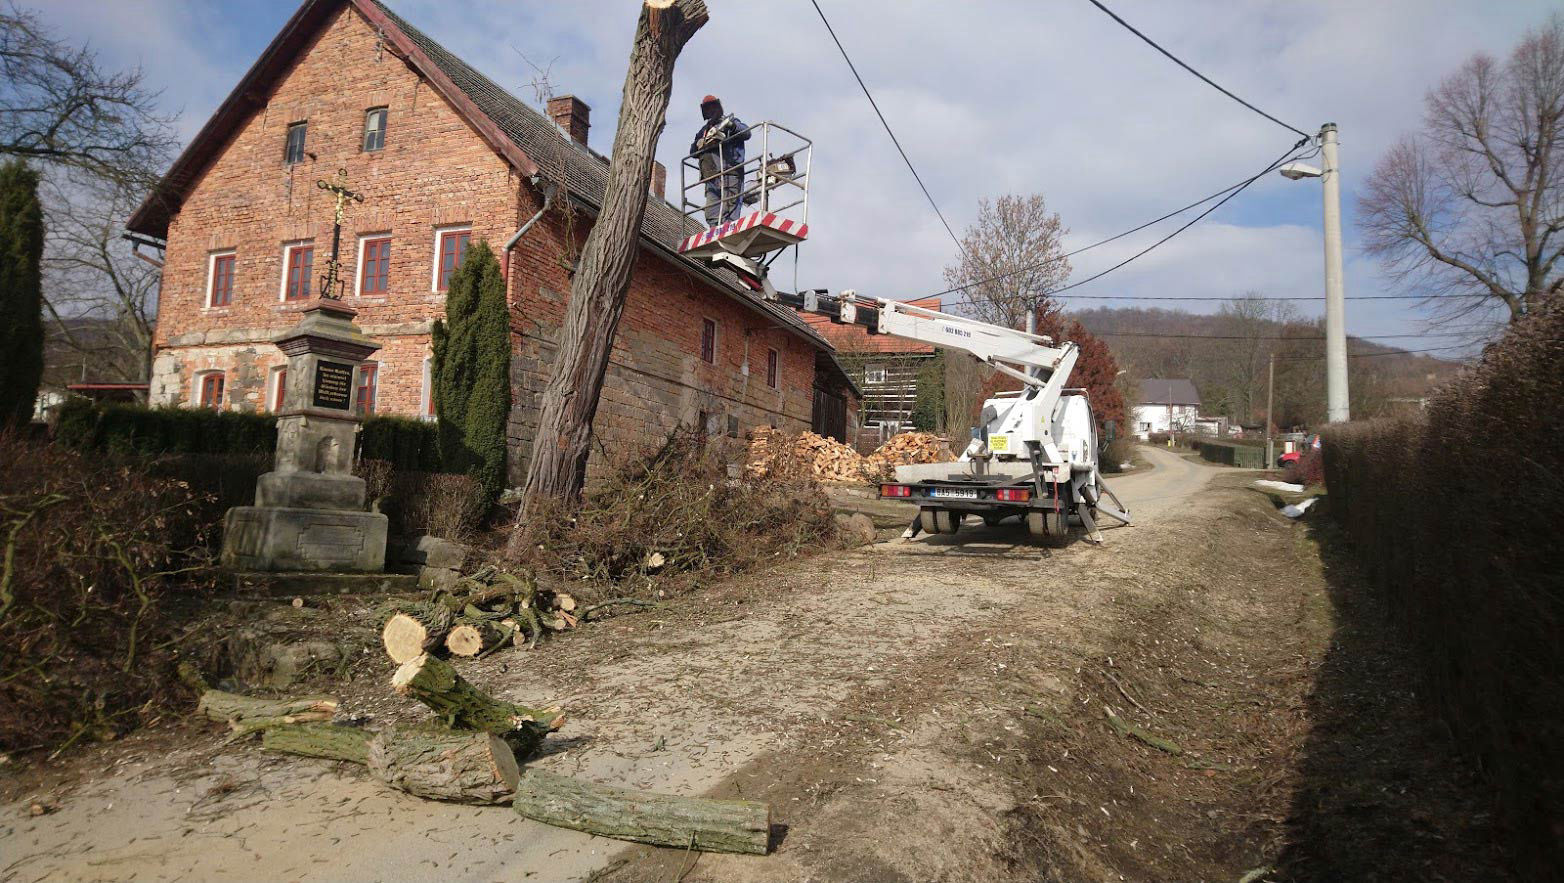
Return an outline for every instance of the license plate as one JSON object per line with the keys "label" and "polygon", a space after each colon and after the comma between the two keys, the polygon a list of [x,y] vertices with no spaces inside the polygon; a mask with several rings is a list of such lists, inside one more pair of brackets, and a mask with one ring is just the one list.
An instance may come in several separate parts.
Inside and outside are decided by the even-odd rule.
{"label": "license plate", "polygon": [[978,498],[978,491],[971,489],[935,488],[929,491],[931,497],[943,498],[970,499],[974,500]]}

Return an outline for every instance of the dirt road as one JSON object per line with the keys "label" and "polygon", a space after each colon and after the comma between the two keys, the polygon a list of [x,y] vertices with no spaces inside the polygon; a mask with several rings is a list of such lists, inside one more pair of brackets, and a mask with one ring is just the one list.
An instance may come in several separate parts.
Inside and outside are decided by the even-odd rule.
{"label": "dirt road", "polygon": [[[1293,585],[1322,576],[1293,528],[1250,492],[1207,488],[1216,470],[1160,450],[1147,450],[1155,469],[1111,482],[1138,522],[1107,532],[1107,545],[1040,549],[1009,525],[831,555],[712,587],[668,613],[620,617],[556,642],[547,652],[502,654],[474,665],[470,678],[514,699],[560,701],[573,716],[539,765],[572,775],[660,791],[767,799],[778,827],[772,856],[741,858],[652,850],[533,824],[505,809],[440,805],[385,790],[348,766],[263,754],[252,745],[217,747],[211,734],[147,738],[78,755],[66,770],[84,779],[46,796],[56,812],[30,818],[24,801],[0,807],[0,879],[407,880],[889,880],[1196,879],[1217,871],[1232,878],[1276,859],[1292,787],[1281,787],[1304,731],[1271,732],[1261,720],[1269,701],[1245,705],[1224,692],[1232,685],[1268,696],[1262,662],[1292,640],[1300,657],[1323,652],[1330,626],[1319,599]],[[1188,675],[1213,695],[1180,712],[1173,677],[1194,655],[1224,675]],[[1176,756],[1106,728],[1103,708],[1182,744]],[[1276,696],[1296,719],[1309,683],[1305,664]],[[1234,826],[1216,815],[1238,799],[1273,820]],[[378,717],[419,714],[398,702],[363,699],[359,708]],[[346,696],[384,697],[389,663]],[[1207,588],[1214,582],[1244,587],[1231,597]]]}

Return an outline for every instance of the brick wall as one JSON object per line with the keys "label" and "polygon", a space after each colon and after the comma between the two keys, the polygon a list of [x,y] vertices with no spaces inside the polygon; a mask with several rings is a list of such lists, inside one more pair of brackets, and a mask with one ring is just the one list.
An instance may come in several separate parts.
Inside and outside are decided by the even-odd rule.
{"label": "brick wall", "polygon": [[[269,371],[285,360],[270,341],[296,321],[299,305],[282,300],[284,244],[313,238],[317,278],[329,253],[333,202],[315,183],[342,168],[366,201],[348,206],[343,233],[343,269],[349,280],[345,301],[359,310],[357,323],[379,342],[378,412],[414,415],[426,413],[425,370],[431,321],[443,315],[444,295],[432,291],[436,229],[470,223],[474,241],[486,239],[497,248],[541,205],[532,186],[520,179],[417,74],[379,45],[371,28],[348,7],[320,33],[192,188],[169,230],[151,394],[153,403],[191,405],[198,371],[224,370],[227,407],[262,410],[270,405]],[[706,415],[719,432],[736,420],[741,434],[758,425],[808,428],[816,352],[811,345],[652,251],[642,250],[617,338],[596,425],[602,449],[629,450]],[[519,481],[535,430],[538,400],[547,381],[570,282],[570,267],[590,226],[591,216],[555,211],[531,229],[512,254],[509,294],[514,342],[511,476]],[[391,234],[390,290],[384,297],[357,296],[358,236],[382,233]],[[233,298],[228,307],[206,305],[211,255],[232,250],[235,255]],[[384,150],[360,151],[365,109],[389,108]],[[282,162],[287,126],[308,120],[307,158],[291,167]],[[718,323],[716,357],[710,365],[700,357],[702,317]],[[779,389],[767,386],[767,349],[779,353]]]}
{"label": "brick wall", "polygon": [[[443,313],[444,295],[432,291],[436,228],[470,223],[475,240],[503,241],[516,227],[521,180],[417,74],[378,43],[369,25],[352,8],[344,8],[310,45],[195,184],[169,228],[151,397],[155,403],[187,403],[192,365],[232,368],[225,395],[231,408],[256,408],[266,372],[242,369],[245,359],[267,368],[284,360],[269,340],[297,321],[299,304],[282,301],[284,243],[308,239],[315,241],[315,277],[323,271],[330,247],[334,201],[315,184],[345,168],[351,186],[366,196],[364,202],[347,207],[342,238],[343,267],[348,279],[345,301],[359,311],[357,322],[381,342],[380,411],[416,414],[422,397],[423,360],[428,353],[430,321]],[[363,297],[355,295],[359,235],[391,234],[390,287],[385,296]],[[236,255],[231,306],[206,306],[210,255],[229,249]],[[379,105],[389,109],[384,149],[361,151],[365,110]],[[283,162],[287,126],[302,119],[309,123],[305,149],[314,156],[289,166]]]}

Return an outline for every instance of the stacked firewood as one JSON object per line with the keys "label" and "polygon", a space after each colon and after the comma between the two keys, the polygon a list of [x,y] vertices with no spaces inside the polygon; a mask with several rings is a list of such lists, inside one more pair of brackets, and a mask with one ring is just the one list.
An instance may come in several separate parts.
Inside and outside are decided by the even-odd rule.
{"label": "stacked firewood", "polygon": [[903,465],[948,462],[956,460],[956,455],[944,438],[930,432],[905,432],[892,437],[874,452],[864,459],[865,474],[872,480],[893,480],[895,466]]}
{"label": "stacked firewood", "polygon": [[765,427],[756,429],[750,448],[746,473],[753,478],[761,478],[795,468],[818,481],[861,482],[865,480],[864,458],[850,446],[808,431],[793,435]]}
{"label": "stacked firewood", "polygon": [[481,657],[507,646],[534,648],[545,631],[560,631],[577,626],[577,599],[562,590],[541,589],[530,574],[517,575],[488,564],[459,579],[451,588],[421,602],[397,602],[382,627],[382,642],[389,656],[399,664],[425,653],[441,657]]}

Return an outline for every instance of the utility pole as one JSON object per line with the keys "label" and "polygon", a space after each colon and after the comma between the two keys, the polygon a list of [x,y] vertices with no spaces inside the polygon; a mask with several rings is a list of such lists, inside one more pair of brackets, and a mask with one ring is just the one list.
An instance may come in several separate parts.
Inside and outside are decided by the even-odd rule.
{"label": "utility pole", "polygon": [[1345,332],[1345,318],[1337,126],[1333,123],[1325,123],[1320,130],[1324,211],[1324,266],[1326,305],[1326,353],[1328,421],[1332,423],[1350,420]]}
{"label": "utility pole", "polygon": [[1274,398],[1274,374],[1276,355],[1273,350],[1269,357],[1268,377],[1267,417],[1266,430],[1266,463],[1268,469],[1275,461],[1273,445],[1273,430],[1274,422],[1273,418]]}

